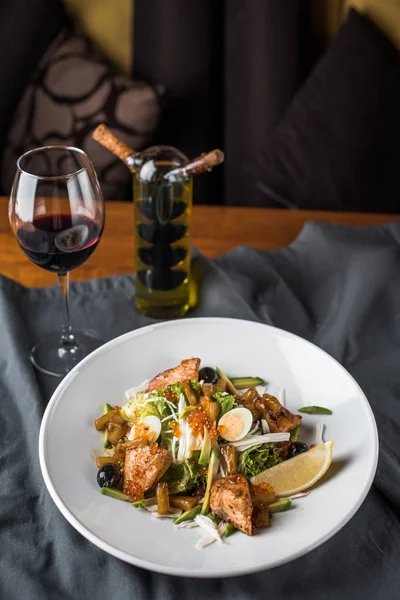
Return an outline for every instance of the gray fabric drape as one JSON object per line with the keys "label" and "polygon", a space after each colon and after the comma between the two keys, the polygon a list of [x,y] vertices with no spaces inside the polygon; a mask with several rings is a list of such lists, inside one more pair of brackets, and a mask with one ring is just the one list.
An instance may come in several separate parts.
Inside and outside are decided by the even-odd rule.
{"label": "gray fabric drape", "polygon": [[[269,323],[301,335],[323,348],[345,365],[363,388],[372,406],[380,434],[380,459],[374,484],[366,500],[355,516],[336,536],[308,555],[279,568],[250,576],[220,580],[193,580],[154,574],[120,562],[90,544],[71,527],[58,511],[47,493],[40,473],[37,444],[40,421],[55,381],[38,380],[28,358],[28,350],[37,337],[59,328],[60,320],[55,288],[27,289],[0,277],[0,517],[0,598],[10,600],[110,600],[172,600],[180,598],[219,600],[225,598],[236,600],[322,600],[393,600],[398,597],[400,582],[398,559],[400,551],[400,410],[399,387],[400,341],[400,226],[395,224],[377,228],[347,228],[312,224],[307,226],[291,247],[269,253],[241,247],[211,262],[196,254],[194,268],[201,285],[199,305],[189,316],[228,316]],[[72,284],[71,309],[75,326],[95,329],[106,340],[151,322],[134,311],[135,280],[130,276]],[[300,527],[292,535],[302,535]]]}

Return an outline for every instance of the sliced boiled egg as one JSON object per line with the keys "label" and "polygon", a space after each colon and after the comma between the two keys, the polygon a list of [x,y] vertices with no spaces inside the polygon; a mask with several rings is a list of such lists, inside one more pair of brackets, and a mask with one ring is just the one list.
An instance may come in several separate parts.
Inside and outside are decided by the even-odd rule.
{"label": "sliced boiled egg", "polygon": [[224,439],[228,441],[238,441],[245,437],[251,429],[253,422],[253,417],[251,412],[248,408],[240,407],[229,411],[218,421],[218,434]]}
{"label": "sliced boiled egg", "polygon": [[150,443],[155,442],[158,438],[161,432],[161,423],[160,419],[156,416],[151,415],[143,418],[136,422],[132,427],[128,437],[130,440],[141,438],[146,439]]}

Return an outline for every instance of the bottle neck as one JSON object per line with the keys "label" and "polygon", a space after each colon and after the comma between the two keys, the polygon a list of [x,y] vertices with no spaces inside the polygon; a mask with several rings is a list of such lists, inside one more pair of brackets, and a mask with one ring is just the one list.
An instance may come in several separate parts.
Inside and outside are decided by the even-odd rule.
{"label": "bottle neck", "polygon": [[206,171],[212,171],[213,168],[222,163],[224,159],[224,153],[217,149],[207,153],[205,153],[190,161],[185,165],[172,170],[165,175],[165,177],[168,181],[172,182],[192,177],[195,175],[200,174]]}
{"label": "bottle neck", "polygon": [[143,153],[139,152],[133,152],[133,153],[127,156],[124,160],[125,163],[131,171],[132,172],[136,172],[139,167],[143,164],[144,160],[144,158]]}

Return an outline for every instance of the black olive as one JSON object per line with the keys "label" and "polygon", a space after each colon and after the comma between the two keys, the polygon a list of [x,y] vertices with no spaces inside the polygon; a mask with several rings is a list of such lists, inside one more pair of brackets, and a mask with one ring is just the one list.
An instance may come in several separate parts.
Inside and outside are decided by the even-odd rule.
{"label": "black olive", "polygon": [[309,450],[308,445],[303,442],[297,442],[297,441],[292,443],[289,449],[288,453],[287,458],[292,458],[300,454]]}
{"label": "black olive", "polygon": [[97,482],[100,487],[115,487],[119,483],[121,476],[120,471],[116,464],[110,463],[106,463],[98,470],[97,477]]}
{"label": "black olive", "polygon": [[199,372],[199,380],[203,380],[205,383],[209,383],[213,384],[216,383],[219,378],[219,376],[216,370],[211,367],[203,367]]}

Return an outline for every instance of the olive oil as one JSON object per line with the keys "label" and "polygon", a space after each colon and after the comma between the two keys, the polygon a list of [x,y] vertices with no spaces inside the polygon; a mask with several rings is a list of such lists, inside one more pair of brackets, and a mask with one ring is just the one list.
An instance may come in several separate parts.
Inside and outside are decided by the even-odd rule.
{"label": "olive oil", "polygon": [[154,146],[138,153],[117,137],[101,122],[94,130],[92,137],[126,164],[131,171],[134,179],[134,192],[136,283],[136,307],[142,314],[157,318],[175,318],[183,315],[196,304],[197,289],[190,277],[190,257],[192,194],[192,177],[210,170],[224,162],[224,154],[219,148],[203,153],[190,161],[182,152],[171,146]]}
{"label": "olive oil", "polygon": [[192,198],[192,179],[188,178],[170,182],[163,176],[187,160],[179,151],[168,147],[157,147],[154,156],[149,148],[147,159],[134,175],[135,258],[136,266],[136,307],[142,314],[156,318],[175,318],[185,315],[189,308],[190,257]]}

